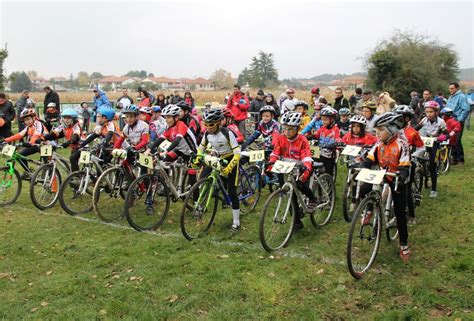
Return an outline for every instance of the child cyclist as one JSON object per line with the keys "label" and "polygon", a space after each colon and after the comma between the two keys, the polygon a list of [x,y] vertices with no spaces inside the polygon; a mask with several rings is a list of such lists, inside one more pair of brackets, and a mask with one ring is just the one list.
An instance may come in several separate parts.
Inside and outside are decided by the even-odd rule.
{"label": "child cyclist", "polygon": [[443,118],[446,124],[447,130],[449,133],[449,144],[453,149],[456,144],[457,142],[457,137],[458,135],[461,131],[461,123],[454,118],[453,115],[453,111],[450,107],[446,107],[441,110],[440,114]]}
{"label": "child cyclist", "polygon": [[[407,142],[410,148],[410,152],[412,156],[421,156],[425,151],[424,143],[423,142],[418,131],[415,130],[411,125],[411,121],[415,115],[414,110],[410,106],[404,105],[399,105],[394,108],[392,112],[402,115],[402,119],[404,123],[404,127],[400,131],[399,136]],[[410,177],[409,181],[407,185],[407,190],[408,222],[413,225],[416,224],[415,213],[415,200],[412,193],[412,187],[414,179],[416,164],[412,158],[410,172]],[[416,199],[416,203],[420,203],[421,195],[417,195]]]}
{"label": "child cyclist", "polygon": [[[221,123],[224,118],[224,111],[220,108],[212,108],[205,111],[203,120],[206,130],[198,149],[198,160],[204,153],[208,144],[211,146],[213,154],[222,159],[227,160],[227,165],[222,170],[220,175],[226,178],[225,182],[232,204],[233,222],[230,228],[231,233],[240,231],[240,212],[239,201],[237,193],[238,177],[238,166],[241,155],[241,150],[233,132],[222,126]],[[205,167],[201,173],[201,177],[207,177],[210,173],[212,168]]]}
{"label": "child cyclist", "polygon": [[161,107],[159,106],[154,106],[153,109],[153,115],[152,120],[149,124],[150,134],[150,140],[154,141],[155,140],[162,135],[167,128],[167,125],[165,120],[161,113]]}
{"label": "child cyclist", "polygon": [[375,134],[375,129],[374,124],[378,117],[376,113],[377,106],[375,102],[367,101],[369,102],[365,102],[362,106],[362,114],[367,120],[367,122],[366,131],[372,134]]}
{"label": "child cyclist", "polygon": [[367,125],[367,121],[365,117],[361,115],[353,115],[350,120],[350,131],[342,137],[342,142],[346,145],[369,146],[374,145],[378,140],[376,137],[365,131]]}
{"label": "child cyclist", "polygon": [[[301,123],[302,115],[297,112],[287,112],[282,117],[282,126],[283,134],[276,135],[273,142],[274,146],[272,153],[270,155],[269,164],[265,172],[271,172],[272,166],[277,160],[281,160],[295,162],[300,165],[304,165],[305,169],[303,173],[299,177],[297,183],[297,187],[303,194],[307,196],[310,201],[308,205],[310,208],[314,208],[317,204],[317,200],[309,186],[309,179],[312,173],[312,160],[310,146],[307,138],[303,135],[298,133]],[[304,227],[299,214],[295,216],[295,229],[300,229]],[[293,195],[292,202],[295,204],[296,208],[299,208],[296,195]]]}
{"label": "child cyclist", "polygon": [[122,114],[125,115],[125,125],[119,138],[114,142],[114,148],[122,148],[127,150],[127,161],[130,163],[131,158],[134,157],[133,152],[140,150],[146,147],[149,140],[149,125],[142,119],[147,119],[151,120],[151,113],[144,112],[144,109],[152,109],[149,107],[141,107],[140,109],[134,105],[129,105],[122,110]]}
{"label": "child cyclist", "polygon": [[78,120],[78,114],[75,110],[71,109],[65,109],[61,114],[62,121],[62,125],[58,126],[59,127],[53,129],[51,133],[44,135],[44,138],[37,138],[36,143],[40,145],[42,141],[50,141],[59,139],[64,137],[64,141],[61,146],[64,148],[71,147],[71,154],[70,158],[71,164],[71,169],[73,172],[79,170],[79,166],[77,160],[73,160],[72,157],[73,152],[78,148],[82,132],[80,124]]}
{"label": "child cyclist", "polygon": [[[44,138],[44,135],[48,133],[46,127],[36,116],[34,109],[29,109],[27,108],[22,111],[20,115],[19,120],[24,122],[25,128],[18,133],[12,136],[5,138],[4,141],[8,143],[21,140],[26,136],[26,143],[22,143],[25,148],[18,153],[24,156],[28,156],[40,152],[40,148],[35,144],[38,138]],[[21,165],[26,171],[22,174],[22,179],[29,179],[29,170],[28,161],[20,159],[19,161]]]}
{"label": "child cyclist", "polygon": [[309,107],[307,103],[303,101],[299,101],[295,103],[295,111],[301,113],[302,117],[301,124],[299,130],[300,133],[311,121],[311,119],[309,115],[307,115],[307,114]]}
{"label": "child cyclist", "polygon": [[200,142],[201,132],[201,127],[199,122],[195,117],[191,115],[191,106],[189,106],[185,101],[181,101],[176,104],[176,106],[178,106],[181,110],[181,111],[179,115],[179,119],[192,131],[195,138],[198,144]]}
{"label": "child cyclist", "polygon": [[312,133],[317,131],[322,125],[322,121],[320,115],[323,104],[316,104],[314,107],[314,111],[313,118],[310,123],[306,126],[305,126],[301,132],[301,134],[306,135],[306,137],[309,137]]}
{"label": "child cyclist", "polygon": [[[399,255],[404,262],[408,262],[410,254],[408,243],[408,233],[406,212],[407,194],[406,183],[408,179],[410,167],[410,156],[408,144],[403,140],[399,138],[399,131],[405,125],[401,115],[392,112],[388,112],[381,115],[374,124],[379,141],[370,151],[363,165],[367,168],[377,165],[381,168],[393,173],[399,172],[398,186],[395,186],[395,180],[391,177],[387,177],[392,191],[393,203],[399,235],[400,248]],[[370,212],[362,217],[362,225],[368,225],[372,223],[372,213]],[[365,183],[361,191],[361,196],[370,191],[370,185],[368,189]]]}
{"label": "child cyclist", "polygon": [[340,141],[340,131],[335,122],[338,111],[331,107],[326,107],[321,110],[321,117],[323,124],[314,135],[314,138],[318,140],[321,152],[320,160],[324,165],[326,172],[333,175],[336,164],[336,142]]}
{"label": "child cyclist", "polygon": [[340,130],[340,133],[341,137],[345,135],[345,134],[349,132],[350,120],[350,110],[347,108],[341,108],[338,113],[339,113],[340,118],[337,120],[336,124]]}
{"label": "child cyclist", "polygon": [[280,131],[280,124],[274,119],[275,111],[274,107],[266,105],[262,107],[259,111],[260,117],[260,121],[255,132],[242,144],[242,149],[244,149],[251,144],[257,139],[261,136],[263,137],[263,143],[265,151],[268,151],[269,154],[273,148],[272,141],[275,136],[279,135]]}
{"label": "child cyclist", "polygon": [[[438,139],[445,140],[446,136],[448,133],[445,121],[438,116],[440,108],[438,103],[434,101],[429,101],[424,104],[425,116],[415,128],[415,129],[419,130],[421,137],[437,137]],[[439,141],[434,142],[432,147],[425,147],[429,154],[429,167],[431,182],[431,191],[429,197],[432,198],[436,198],[438,196],[437,189],[437,165],[435,160],[437,151],[439,147]],[[441,134],[445,134],[443,135],[440,137]]]}
{"label": "child cyclist", "polygon": [[224,127],[228,128],[234,135],[235,136],[238,143],[241,144],[244,142],[244,138],[242,134],[234,123],[233,120],[234,120],[234,116],[230,108],[226,107],[223,108],[223,113],[224,117],[222,121],[221,122],[221,126]]}

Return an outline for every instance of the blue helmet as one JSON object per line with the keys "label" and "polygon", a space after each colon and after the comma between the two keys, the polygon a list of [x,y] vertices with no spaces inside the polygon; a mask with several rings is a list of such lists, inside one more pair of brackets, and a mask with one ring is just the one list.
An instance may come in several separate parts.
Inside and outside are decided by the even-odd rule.
{"label": "blue helmet", "polygon": [[128,106],[122,110],[122,114],[133,113],[131,114],[136,114],[136,115],[140,114],[140,108],[133,104]]}
{"label": "blue helmet", "polygon": [[76,119],[78,118],[78,114],[77,111],[71,108],[62,110],[61,117],[70,117],[74,119]]}
{"label": "blue helmet", "polygon": [[112,108],[108,107],[99,107],[97,110],[97,114],[100,114],[106,118],[107,118],[107,120],[111,121],[113,120],[115,116],[115,112]]}
{"label": "blue helmet", "polygon": [[157,113],[155,112],[161,112],[161,107],[159,106],[154,106],[153,108],[153,112]]}

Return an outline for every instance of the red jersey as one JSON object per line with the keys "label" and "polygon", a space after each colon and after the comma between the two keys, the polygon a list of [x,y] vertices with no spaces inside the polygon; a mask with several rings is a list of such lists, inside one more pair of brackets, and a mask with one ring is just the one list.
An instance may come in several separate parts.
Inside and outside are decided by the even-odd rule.
{"label": "red jersey", "polygon": [[278,160],[290,161],[294,162],[295,161],[303,163],[308,170],[312,170],[312,159],[311,154],[310,145],[308,141],[304,135],[298,134],[294,139],[290,141],[284,134],[278,134],[280,135],[275,135],[273,143],[274,147],[272,152],[270,156],[270,162],[275,162]]}
{"label": "red jersey", "polygon": [[180,137],[182,138],[178,145],[174,149],[181,152],[186,155],[189,155],[192,151],[195,152],[197,148],[197,143],[194,135],[190,128],[188,128],[184,122],[179,120],[174,126],[168,128],[160,137],[168,140],[172,143],[176,138]]}
{"label": "red jersey", "polygon": [[378,139],[374,136],[368,133],[365,133],[364,136],[359,137],[359,136],[354,135],[350,132],[347,132],[342,138],[342,142],[347,145],[351,145],[362,146],[366,145],[371,146],[377,143]]}
{"label": "red jersey", "polygon": [[410,146],[417,148],[425,146],[424,145],[424,144],[418,131],[417,131],[412,127],[410,126],[403,129],[403,135],[406,140]]}
{"label": "red jersey", "polygon": [[450,134],[454,132],[455,135],[450,135],[449,144],[453,146],[456,145],[457,135],[458,134],[461,132],[461,123],[454,118],[452,117],[445,117],[443,118],[445,121],[447,129]]}
{"label": "red jersey", "polygon": [[244,139],[244,138],[242,134],[239,130],[237,126],[237,125],[232,123],[232,124],[227,125],[226,127],[235,135],[236,139],[239,144],[243,143]]}
{"label": "red jersey", "polygon": [[340,129],[334,124],[330,127],[324,126],[320,127],[314,135],[314,138],[319,140],[319,144],[321,152],[321,156],[328,158],[335,158],[335,147],[336,142],[340,141]]}

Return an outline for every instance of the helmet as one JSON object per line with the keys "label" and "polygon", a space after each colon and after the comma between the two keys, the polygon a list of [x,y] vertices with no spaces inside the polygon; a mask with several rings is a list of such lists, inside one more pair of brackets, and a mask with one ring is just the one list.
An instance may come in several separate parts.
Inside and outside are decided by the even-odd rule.
{"label": "helmet", "polygon": [[223,113],[224,117],[227,117],[225,118],[229,117],[233,118],[234,116],[234,115],[230,108],[226,107],[223,109]]}
{"label": "helmet", "polygon": [[283,125],[294,126],[300,126],[302,118],[302,114],[297,112],[287,112],[283,115],[282,119],[282,123]]}
{"label": "helmet", "polygon": [[361,115],[355,115],[351,117],[350,122],[351,123],[358,123],[364,126],[368,125],[367,124],[367,120],[365,116]]}
{"label": "helmet", "polygon": [[78,118],[78,114],[77,111],[71,108],[67,109],[66,109],[61,113],[61,117],[70,117],[74,119],[76,119]]}
{"label": "helmet", "polygon": [[183,100],[181,101],[180,101],[175,105],[177,106],[185,111],[189,111],[191,109],[188,103],[187,103]]}
{"label": "helmet", "polygon": [[55,109],[56,105],[54,102],[49,102],[51,103],[48,103],[47,107],[54,107]]}
{"label": "helmet", "polygon": [[151,107],[141,107],[139,110],[140,113],[150,114],[151,115],[153,111],[153,108]]}
{"label": "helmet", "polygon": [[176,105],[172,104],[169,104],[171,105],[167,105],[164,109],[163,107],[162,114],[162,116],[178,116],[181,110],[181,108]]}
{"label": "helmet", "polygon": [[321,111],[320,115],[323,116],[330,116],[334,117],[338,114],[337,110],[331,107],[324,107]]}
{"label": "helmet", "polygon": [[261,114],[264,112],[271,112],[274,116],[275,114],[275,110],[273,106],[267,105],[265,106],[263,106],[259,111],[260,115]]}
{"label": "helmet", "polygon": [[224,120],[224,113],[222,109],[218,107],[214,107],[210,109],[205,111],[204,116],[204,122],[211,123],[215,123],[221,121],[223,118]]}
{"label": "helmet", "polygon": [[288,94],[295,94],[295,89],[293,88],[288,88],[286,92]]}
{"label": "helmet", "polygon": [[446,107],[441,110],[441,114],[443,114],[449,117],[453,115],[453,110],[451,108],[447,107]]}
{"label": "helmet", "polygon": [[399,129],[403,128],[404,127],[404,123],[402,115],[392,112],[387,112],[383,114],[375,121],[374,127],[387,127],[390,129],[391,126],[395,126]]}
{"label": "helmet", "polygon": [[311,94],[316,95],[314,94],[319,94],[320,90],[319,87],[313,87],[311,90]]}
{"label": "helmet", "polygon": [[377,107],[377,104],[376,103],[371,101],[368,101],[363,103],[362,108],[368,108],[373,111],[375,111]]}
{"label": "helmet", "polygon": [[309,107],[307,103],[301,100],[300,100],[296,102],[294,106],[295,106],[295,108],[299,106],[303,106],[305,110],[308,110]]}
{"label": "helmet", "polygon": [[435,111],[439,111],[440,107],[438,103],[435,101],[429,101],[425,103],[424,102],[424,106],[425,110],[427,108],[431,108],[435,110]]}
{"label": "helmet", "polygon": [[158,113],[156,112],[161,112],[161,107],[159,106],[154,106],[153,108],[153,112]]}
{"label": "helmet", "polygon": [[122,110],[122,114],[126,114],[129,113],[138,115],[140,112],[140,108],[135,105],[129,105]]}
{"label": "helmet", "polygon": [[100,114],[105,117],[108,121],[112,121],[113,120],[115,116],[115,112],[112,108],[108,107],[99,107],[97,110],[97,114]]}
{"label": "helmet", "polygon": [[339,115],[350,115],[351,112],[350,111],[348,108],[341,108],[339,111]]}
{"label": "helmet", "polygon": [[411,106],[405,105],[397,105],[392,111],[398,114],[400,114],[404,116],[408,116],[412,117],[416,114],[415,113]]}
{"label": "helmet", "polygon": [[212,103],[211,105],[211,102],[206,102],[205,105],[205,107],[211,107]]}
{"label": "helmet", "polygon": [[31,99],[27,99],[27,106],[31,107],[35,107],[33,106],[35,105],[33,100]]}
{"label": "helmet", "polygon": [[31,117],[35,117],[36,115],[35,110],[31,109],[29,109],[27,108],[22,111],[20,115],[20,119],[24,119],[23,118],[31,116]]}

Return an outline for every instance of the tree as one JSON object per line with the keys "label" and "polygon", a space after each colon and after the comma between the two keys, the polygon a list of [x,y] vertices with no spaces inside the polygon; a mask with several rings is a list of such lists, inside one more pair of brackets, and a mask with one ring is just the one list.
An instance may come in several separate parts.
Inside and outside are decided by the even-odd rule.
{"label": "tree", "polygon": [[11,91],[14,92],[20,92],[24,90],[26,90],[30,91],[32,88],[32,83],[28,76],[25,72],[14,72],[10,75],[9,79],[11,82]]}
{"label": "tree", "polygon": [[90,76],[90,78],[91,80],[100,79],[104,77],[100,72],[92,72]]}
{"label": "tree", "polygon": [[249,83],[250,83],[251,77],[251,75],[249,69],[246,67],[239,75],[237,80],[237,84],[238,84],[241,86],[243,86]]}
{"label": "tree", "polygon": [[90,78],[87,72],[83,71],[79,72],[77,77],[76,80],[78,84],[79,87],[86,87],[88,86],[90,82]]}
{"label": "tree", "polygon": [[6,46],[5,45],[5,49],[1,49],[0,52],[0,90],[3,91],[5,87],[4,86],[4,85],[6,78],[4,74],[3,65],[5,60],[8,56],[8,51]]}
{"label": "tree", "polygon": [[457,79],[459,70],[457,53],[452,49],[452,45],[443,44],[436,40],[431,40],[429,37],[408,32],[397,31],[387,40],[380,42],[372,52],[368,54],[365,63],[368,74],[367,85],[374,90],[388,91],[398,103],[410,103],[410,92],[414,90],[420,92],[427,88],[434,92],[445,89],[448,83]]}
{"label": "tree", "polygon": [[147,77],[155,77],[153,73],[148,73]]}
{"label": "tree", "polygon": [[218,69],[211,75],[210,80],[213,84],[215,88],[225,88],[223,87],[231,88],[234,84],[234,80],[231,75],[231,73],[223,69]]}
{"label": "tree", "polygon": [[38,75],[37,71],[31,70],[26,72],[28,76],[30,79],[34,77],[38,77]]}
{"label": "tree", "polygon": [[246,81],[250,84],[251,87],[258,88],[266,88],[271,87],[278,84],[278,73],[274,65],[273,53],[267,53],[260,51],[257,56],[253,57],[247,71],[247,67],[239,76],[239,80]]}

